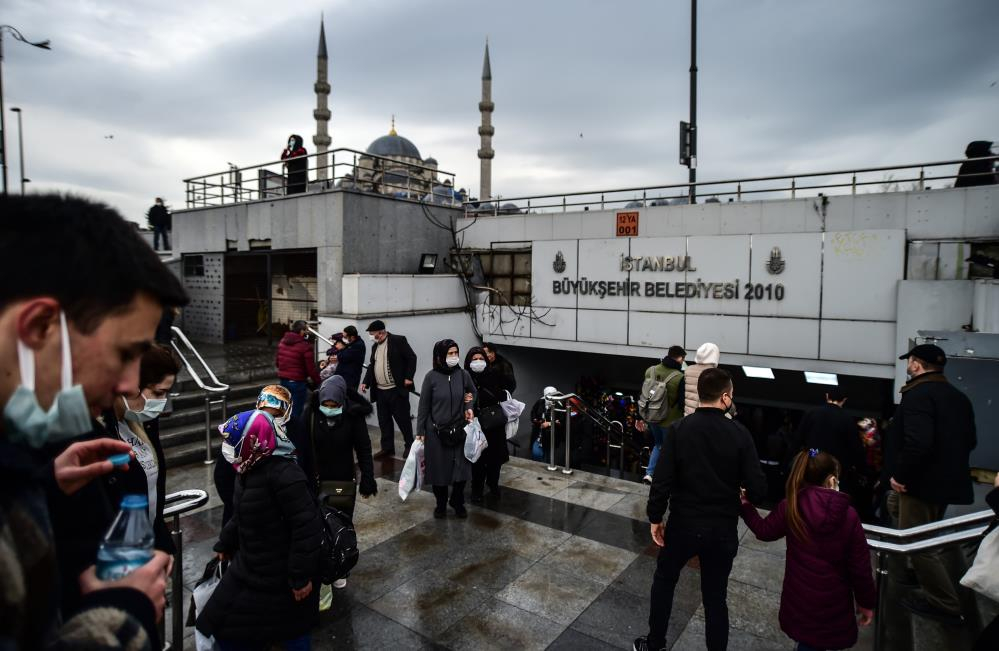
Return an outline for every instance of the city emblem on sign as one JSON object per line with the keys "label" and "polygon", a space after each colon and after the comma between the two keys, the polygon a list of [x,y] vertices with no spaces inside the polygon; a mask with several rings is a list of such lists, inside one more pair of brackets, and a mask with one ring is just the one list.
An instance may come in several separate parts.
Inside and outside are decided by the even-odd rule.
{"label": "city emblem on sign", "polygon": [[555,258],[553,265],[553,270],[557,273],[563,273],[566,269],[566,263],[565,258],[562,252],[558,251]]}
{"label": "city emblem on sign", "polygon": [[786,265],[781,253],[780,247],[774,247],[771,252],[767,267],[768,272],[775,275],[783,272]]}

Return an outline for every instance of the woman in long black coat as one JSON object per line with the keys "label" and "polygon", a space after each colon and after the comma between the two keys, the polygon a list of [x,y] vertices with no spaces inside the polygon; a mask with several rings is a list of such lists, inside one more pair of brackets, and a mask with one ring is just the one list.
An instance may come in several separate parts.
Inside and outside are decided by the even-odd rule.
{"label": "woman in long black coat", "polygon": [[[470,375],[461,368],[458,347],[454,340],[444,339],[435,344],[433,354],[433,369],[426,374],[422,386],[418,410],[416,438],[425,444],[425,471],[424,484],[432,485],[437,504],[434,513],[434,518],[444,518],[449,502],[459,519],[467,517],[464,501],[465,483],[471,479],[471,463],[464,457],[464,425],[472,420],[476,389]],[[446,441],[448,429],[457,432],[457,441],[451,445]],[[448,487],[452,487],[449,501]]]}
{"label": "woman in long black coat", "polygon": [[[488,486],[491,494],[496,497],[500,496],[499,478],[502,465],[509,461],[509,455],[506,439],[505,423],[501,423],[488,428],[483,428],[488,445],[472,468],[471,500],[473,504],[482,503],[484,486]],[[465,367],[469,372],[478,392],[475,414],[482,421],[482,410],[497,406],[507,398],[506,392],[512,390],[510,377],[501,369],[488,363],[484,348],[474,346],[466,355]]]}
{"label": "woman in long black coat", "polygon": [[197,620],[197,629],[204,634],[214,637],[224,651],[232,649],[264,649],[283,643],[287,648],[308,649],[310,630],[318,624],[319,565],[322,536],[322,522],[305,474],[294,458],[294,447],[288,438],[275,428],[271,414],[259,410],[243,431],[236,463],[235,513],[223,529],[214,548],[222,559],[231,558],[232,562]]}

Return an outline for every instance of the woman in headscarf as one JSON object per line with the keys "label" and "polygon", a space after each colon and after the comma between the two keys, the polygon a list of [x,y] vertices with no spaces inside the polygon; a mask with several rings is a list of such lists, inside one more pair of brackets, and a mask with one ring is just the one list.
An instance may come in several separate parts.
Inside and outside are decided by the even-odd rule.
{"label": "woman in headscarf", "polygon": [[[465,483],[471,479],[471,463],[464,457],[465,424],[473,419],[473,407],[477,390],[469,374],[460,367],[459,348],[453,340],[445,339],[435,343],[433,354],[433,369],[427,373],[423,381],[418,409],[416,438],[425,444],[425,472],[424,483],[432,485],[436,501],[434,518],[444,518],[449,502],[459,519],[467,517],[464,501]],[[448,486],[453,486],[449,499]]]}
{"label": "woman in headscarf", "polygon": [[[499,480],[501,467],[510,459],[506,441],[506,426],[505,416],[499,404],[507,398],[507,391],[513,390],[511,376],[496,366],[488,362],[486,351],[481,347],[473,347],[468,351],[465,361],[465,367],[469,372],[478,392],[475,414],[478,417],[487,441],[487,446],[472,469],[471,501],[474,505],[482,502],[484,486],[488,486],[491,496],[500,497]],[[483,410],[503,415],[502,423],[497,415],[492,418],[498,422],[486,427],[490,419],[483,417]]]}
{"label": "woman in headscarf", "polygon": [[275,644],[290,649],[310,649],[310,631],[318,622],[318,578],[322,531],[320,515],[305,474],[296,461],[294,446],[277,424],[271,410],[286,412],[292,405],[282,399],[286,390],[279,386],[272,385],[264,388],[257,403],[263,405],[244,421],[239,440],[230,452],[237,475],[235,490],[235,512],[223,530],[214,549],[222,559],[231,559],[231,564],[197,620],[197,630],[215,639],[222,651],[269,648]]}

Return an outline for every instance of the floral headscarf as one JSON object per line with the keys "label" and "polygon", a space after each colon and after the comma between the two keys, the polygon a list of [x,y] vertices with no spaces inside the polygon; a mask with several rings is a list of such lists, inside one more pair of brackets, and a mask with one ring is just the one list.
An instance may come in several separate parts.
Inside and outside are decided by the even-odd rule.
{"label": "floral headscarf", "polygon": [[296,452],[294,445],[276,425],[272,415],[263,411],[256,410],[237,414],[219,428],[225,437],[223,445],[223,455],[238,473],[243,474],[248,471],[261,460],[272,455],[291,458],[295,458]]}

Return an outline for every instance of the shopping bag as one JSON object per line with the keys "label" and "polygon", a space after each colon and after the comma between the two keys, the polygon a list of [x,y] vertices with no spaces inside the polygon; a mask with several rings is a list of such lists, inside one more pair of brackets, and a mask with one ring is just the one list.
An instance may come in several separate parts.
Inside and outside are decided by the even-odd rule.
{"label": "shopping bag", "polygon": [[961,585],[970,588],[995,601],[999,601],[999,526],[982,539],[973,564],[960,581]]}
{"label": "shopping bag", "polygon": [[[200,615],[219,584],[224,570],[223,563],[216,558],[209,562],[206,573],[211,569],[211,574],[206,578],[198,582],[193,590],[192,597],[194,604],[195,619]],[[195,628],[195,645],[196,651],[217,651],[218,647],[215,643],[213,637],[206,636]]]}
{"label": "shopping bag", "polygon": [[466,437],[464,448],[464,456],[472,463],[477,462],[482,452],[488,445],[485,435],[477,418],[473,418],[473,420],[465,426]]}
{"label": "shopping bag", "polygon": [[424,467],[424,443],[420,440],[415,440],[411,446],[409,455],[407,457],[399,481],[399,496],[404,502],[413,490],[419,490],[422,486]]}
{"label": "shopping bag", "polygon": [[526,406],[524,403],[513,398],[509,391],[506,391],[507,399],[499,404],[506,414],[508,419],[505,429],[506,439],[509,440],[515,437],[519,429],[519,419]]}

